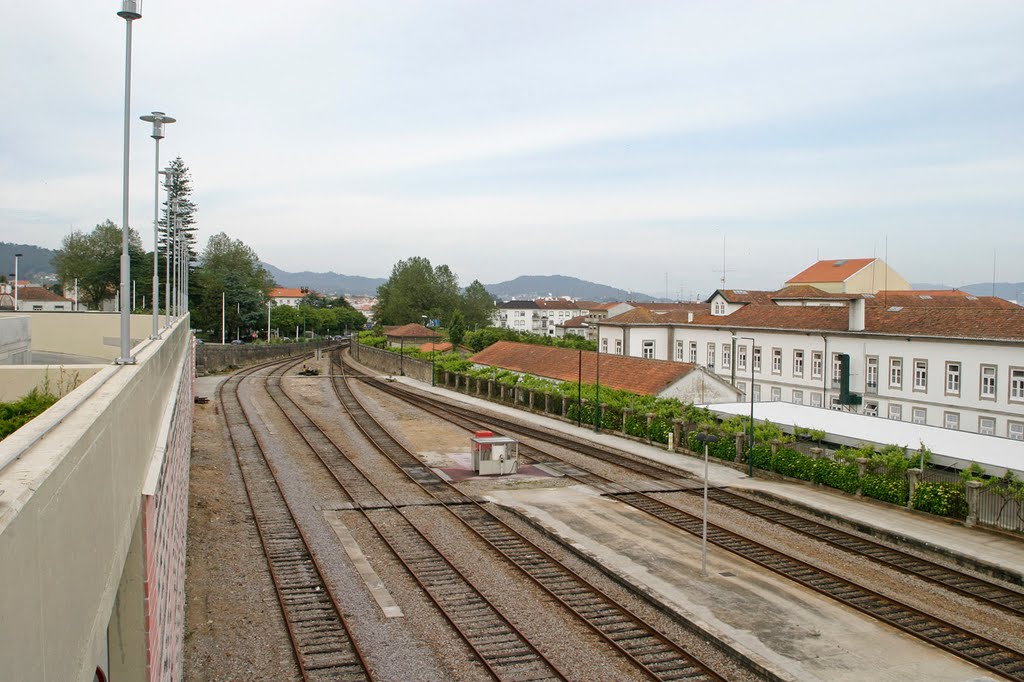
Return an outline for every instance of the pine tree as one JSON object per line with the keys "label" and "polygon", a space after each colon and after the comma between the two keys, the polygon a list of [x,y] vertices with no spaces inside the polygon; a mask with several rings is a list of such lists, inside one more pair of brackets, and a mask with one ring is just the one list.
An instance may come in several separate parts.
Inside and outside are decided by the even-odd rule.
{"label": "pine tree", "polygon": [[164,218],[161,231],[161,254],[166,253],[167,223],[169,216],[168,212],[172,201],[177,199],[177,211],[176,215],[180,220],[181,229],[187,240],[190,266],[198,258],[198,251],[195,247],[197,240],[196,214],[198,209],[195,203],[189,198],[192,192],[190,172],[179,155],[168,165],[175,173],[174,179],[167,194],[167,199],[164,203]]}

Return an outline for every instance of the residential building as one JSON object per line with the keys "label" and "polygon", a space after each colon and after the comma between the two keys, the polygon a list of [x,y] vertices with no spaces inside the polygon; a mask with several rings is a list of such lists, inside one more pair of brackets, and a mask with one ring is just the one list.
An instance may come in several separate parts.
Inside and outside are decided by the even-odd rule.
{"label": "residential building", "polygon": [[[732,383],[746,396],[752,382],[754,401],[776,400],[1024,440],[1024,309],[998,298],[973,296],[959,291],[882,291],[864,294],[829,292],[801,284],[773,292],[717,291],[697,310],[655,312],[639,307],[600,323],[600,346],[622,355],[700,364]],[[849,392],[855,396],[844,403],[840,394],[844,357],[848,357]]]}
{"label": "residential building", "polygon": [[384,326],[384,332],[390,345],[403,347],[407,346],[411,347],[418,346],[429,343],[434,343],[442,336],[436,332],[419,323],[410,323],[402,326]]}
{"label": "residential building", "polygon": [[880,259],[874,258],[821,260],[787,281],[785,285],[808,285],[830,293],[876,293],[881,290],[892,291],[907,291],[912,289],[911,284]]}
{"label": "residential building", "polygon": [[18,286],[18,310],[23,312],[42,311],[74,311],[74,302],[43,287],[31,286]]}
{"label": "residential building", "polygon": [[311,293],[315,293],[305,287],[298,288],[276,287],[269,292],[269,298],[273,301],[275,305],[287,305],[293,307],[298,307],[302,299]]}
{"label": "residential building", "polygon": [[541,333],[551,336],[558,336],[557,327],[576,317],[587,315],[589,311],[586,307],[581,307],[580,303],[565,299],[537,299],[536,303],[540,313]]}
{"label": "residential building", "polygon": [[515,300],[497,303],[492,324],[496,327],[507,328],[526,333],[545,334],[547,330],[542,327],[540,309],[535,301],[520,301]]}
{"label": "residential building", "polygon": [[579,336],[585,338],[589,338],[590,326],[587,316],[580,315],[557,324],[555,328],[554,336],[561,338],[567,336]]}

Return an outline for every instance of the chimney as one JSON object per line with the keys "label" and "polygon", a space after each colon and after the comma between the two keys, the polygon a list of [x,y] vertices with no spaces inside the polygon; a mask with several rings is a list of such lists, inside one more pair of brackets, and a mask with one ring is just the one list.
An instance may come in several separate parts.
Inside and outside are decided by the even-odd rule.
{"label": "chimney", "polygon": [[865,327],[865,300],[860,297],[850,300],[848,305],[849,315],[849,331],[864,331]]}
{"label": "chimney", "polygon": [[688,311],[687,316],[687,322],[691,324],[694,320],[694,314],[692,311]]}

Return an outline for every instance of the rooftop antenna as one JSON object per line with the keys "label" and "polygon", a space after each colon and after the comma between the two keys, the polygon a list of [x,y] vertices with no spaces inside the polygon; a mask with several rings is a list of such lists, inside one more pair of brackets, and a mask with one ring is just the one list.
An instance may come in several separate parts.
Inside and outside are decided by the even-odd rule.
{"label": "rooftop antenna", "polygon": [[995,248],[993,251],[993,263],[992,286],[992,297],[995,297],[996,283],[996,256],[997,252]]}
{"label": "rooftop antenna", "polygon": [[726,262],[726,240],[723,235],[723,261],[721,270],[713,270],[713,272],[721,272],[720,283],[720,288],[725,291],[726,285],[726,275],[727,271]]}

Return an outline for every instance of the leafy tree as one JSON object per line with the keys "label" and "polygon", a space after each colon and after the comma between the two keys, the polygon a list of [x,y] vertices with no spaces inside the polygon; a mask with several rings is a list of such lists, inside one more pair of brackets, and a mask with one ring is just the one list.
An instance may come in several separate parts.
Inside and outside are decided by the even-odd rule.
{"label": "leafy tree", "polygon": [[[52,261],[58,277],[66,286],[72,286],[77,277],[81,302],[90,308],[96,309],[104,299],[115,297],[120,283],[120,264],[122,233],[121,228],[108,219],[94,228],[92,232],[86,233],[76,230],[64,238]],[[151,282],[152,274],[151,255],[147,256],[138,233],[133,229],[129,229],[129,254],[132,279],[137,283]],[[144,284],[140,291],[145,292],[149,290]]]}
{"label": "leafy tree", "polygon": [[466,332],[466,325],[464,316],[461,310],[455,310],[448,325],[448,331],[449,339],[454,346],[462,345]]}
{"label": "leafy tree", "polygon": [[476,329],[490,325],[492,322],[495,305],[494,299],[478,280],[474,280],[466,289],[462,297],[461,309],[463,313],[467,329]]}
{"label": "leafy tree", "polygon": [[232,240],[223,232],[211,237],[190,280],[190,309],[196,329],[216,330],[221,327],[222,297],[224,293],[225,326],[231,329],[238,327],[241,333],[247,336],[262,329],[265,322],[267,293],[274,285],[273,279],[262,266],[256,252],[239,240]]}
{"label": "leafy tree", "polygon": [[418,322],[426,315],[429,319],[448,319],[460,303],[457,278],[447,265],[433,267],[427,258],[413,257],[408,260],[402,260],[394,265],[390,278],[378,288],[378,303],[376,309],[376,320],[385,325]]}

